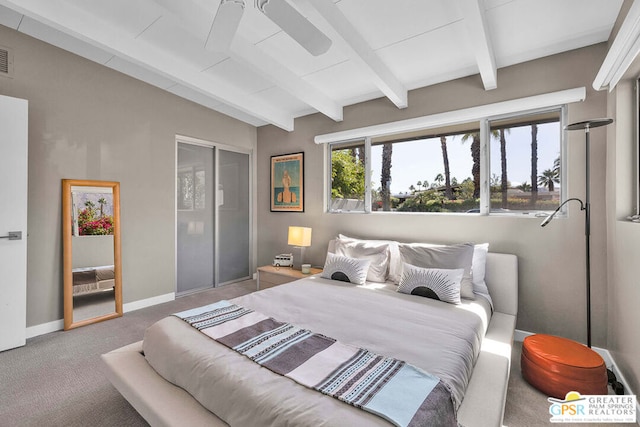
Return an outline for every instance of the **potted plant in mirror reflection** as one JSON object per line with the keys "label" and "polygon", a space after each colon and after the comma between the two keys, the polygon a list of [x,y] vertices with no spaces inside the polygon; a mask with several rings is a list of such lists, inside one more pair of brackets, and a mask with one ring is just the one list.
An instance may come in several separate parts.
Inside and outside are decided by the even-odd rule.
{"label": "potted plant in mirror reflection", "polygon": [[95,235],[113,235],[113,219],[111,197],[107,194],[100,194],[84,193],[80,195],[79,200],[84,206],[77,208],[78,236]]}

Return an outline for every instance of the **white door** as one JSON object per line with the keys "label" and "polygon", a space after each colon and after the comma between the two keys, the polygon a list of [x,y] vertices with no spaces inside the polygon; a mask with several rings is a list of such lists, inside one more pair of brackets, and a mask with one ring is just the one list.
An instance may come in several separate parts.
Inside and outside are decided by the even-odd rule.
{"label": "white door", "polygon": [[27,187],[28,101],[0,95],[0,351],[26,345],[26,295],[27,219]]}

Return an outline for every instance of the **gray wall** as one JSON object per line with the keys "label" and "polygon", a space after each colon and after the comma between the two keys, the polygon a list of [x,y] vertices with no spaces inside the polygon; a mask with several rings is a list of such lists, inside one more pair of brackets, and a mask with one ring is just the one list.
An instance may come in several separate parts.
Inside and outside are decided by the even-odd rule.
{"label": "gray wall", "polygon": [[[607,115],[607,93],[594,91],[591,85],[606,53],[606,44],[590,47],[502,69],[498,73],[498,89],[484,92],[479,75],[411,91],[408,109],[398,110],[387,99],[380,99],[345,108],[344,122],[336,123],[318,114],[296,119],[294,132],[288,133],[271,126],[258,128],[258,177],[269,177],[270,155],[301,151],[305,152],[305,213],[273,213],[269,211],[269,183],[266,178],[258,181],[258,263],[269,264],[274,254],[288,251],[286,235],[289,224],[313,227],[312,246],[305,257],[316,265],[323,265],[328,240],[340,233],[364,237],[393,238],[404,241],[458,242],[462,241],[491,242],[490,251],[516,254],[519,258],[519,311],[517,327],[522,330],[555,334],[586,342],[586,320],[584,253],[584,216],[576,205],[571,205],[568,219],[558,219],[544,229],[539,228],[540,219],[431,214],[329,214],[323,212],[323,147],[312,143],[315,135],[431,114],[582,86],[587,88],[587,101],[569,105],[569,121],[573,122]],[[605,347],[607,328],[607,274],[605,208],[605,129],[592,130],[592,200],[596,201],[592,209],[593,345]],[[568,189],[570,197],[584,197],[584,176],[585,170],[584,133],[573,132],[569,134]]]}
{"label": "gray wall", "polygon": [[29,150],[27,327],[62,319],[61,178],[120,181],[121,185],[121,203],[123,298],[125,303],[175,292],[175,135],[179,134],[247,148],[255,148],[256,128],[207,109],[117,72],[0,25],[0,45],[14,49],[14,79],[0,77],[0,94],[27,99],[29,103]]}

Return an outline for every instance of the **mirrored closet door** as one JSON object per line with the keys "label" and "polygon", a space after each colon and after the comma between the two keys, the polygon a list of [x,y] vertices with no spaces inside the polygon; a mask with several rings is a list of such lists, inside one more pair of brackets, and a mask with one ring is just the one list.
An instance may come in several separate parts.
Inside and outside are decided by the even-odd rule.
{"label": "mirrored closet door", "polygon": [[182,295],[233,282],[250,278],[250,217],[250,153],[197,141],[179,139],[177,143],[176,203],[177,237],[176,257],[177,261],[177,274],[176,295]]}

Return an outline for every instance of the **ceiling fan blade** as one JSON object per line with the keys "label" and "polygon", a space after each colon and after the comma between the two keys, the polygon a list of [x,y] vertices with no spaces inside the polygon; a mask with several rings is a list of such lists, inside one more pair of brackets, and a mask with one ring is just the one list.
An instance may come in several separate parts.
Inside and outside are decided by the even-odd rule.
{"label": "ceiling fan blade", "polygon": [[286,33],[310,53],[315,56],[321,55],[327,51],[333,42],[285,0],[256,0],[256,7],[281,28]]}
{"label": "ceiling fan blade", "polygon": [[245,0],[221,0],[221,3],[215,16],[204,47],[208,50],[223,52],[228,50],[239,25],[242,16],[244,11],[245,4]]}

